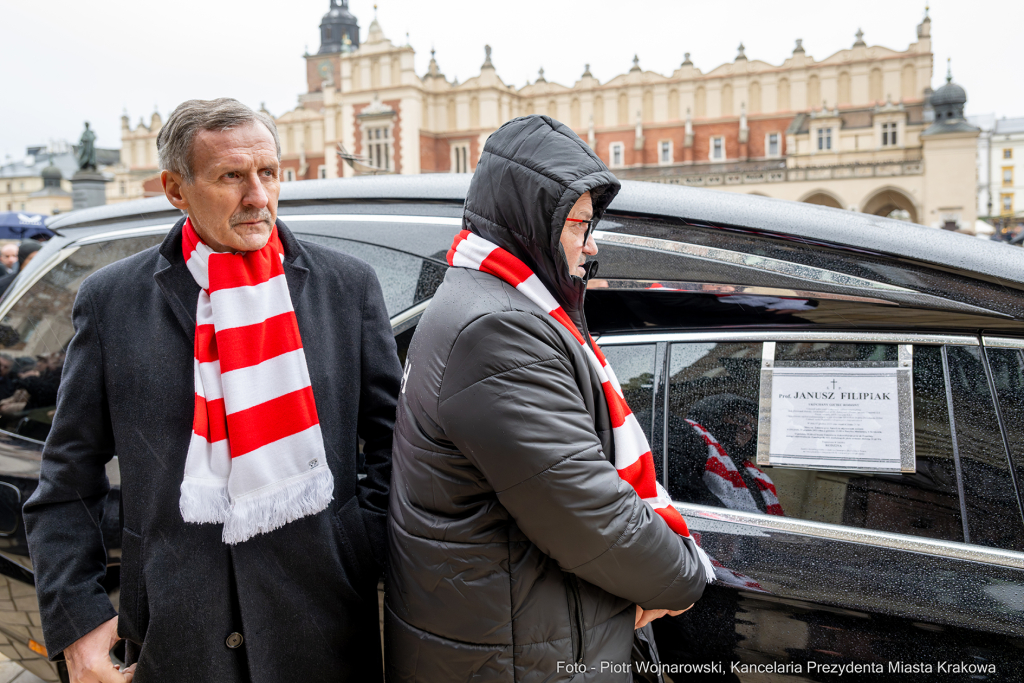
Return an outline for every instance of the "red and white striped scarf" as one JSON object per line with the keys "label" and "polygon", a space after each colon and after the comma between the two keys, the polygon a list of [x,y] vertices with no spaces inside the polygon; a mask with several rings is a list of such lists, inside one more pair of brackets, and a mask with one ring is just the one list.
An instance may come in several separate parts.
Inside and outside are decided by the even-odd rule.
{"label": "red and white striped scarf", "polygon": [[182,245],[186,265],[201,289],[197,304],[194,356],[195,406],[193,428],[181,486],[180,511],[186,523],[223,523],[223,541],[231,545],[325,509],[333,498],[334,485],[325,450],[299,330],[283,268],[284,251],[275,226],[264,248],[247,253],[218,253],[202,242],[189,220],[185,220]]}
{"label": "red and white striped scarf", "polygon": [[708,457],[702,479],[707,487],[727,508],[755,512],[760,511],[753,496],[760,495],[765,503],[767,514],[783,516],[784,514],[773,483],[767,474],[748,461],[743,463],[748,473],[754,480],[759,491],[755,493],[750,490],[732,459],[717,440],[699,423],[687,419],[686,421],[702,439],[708,448]]}
{"label": "red and white striped scarf", "polygon": [[701,561],[706,579],[709,583],[714,580],[715,572],[710,560],[690,534],[686,522],[673,505],[668,494],[657,480],[652,453],[646,437],[624,398],[622,391],[615,374],[601,350],[590,338],[590,346],[575,325],[533,271],[510,252],[467,230],[459,233],[447,254],[447,261],[452,266],[474,269],[495,276],[513,286],[532,302],[563,325],[581,345],[601,381],[612,424],[615,455],[614,465],[621,478],[629,483],[640,497],[677,533],[692,545]]}

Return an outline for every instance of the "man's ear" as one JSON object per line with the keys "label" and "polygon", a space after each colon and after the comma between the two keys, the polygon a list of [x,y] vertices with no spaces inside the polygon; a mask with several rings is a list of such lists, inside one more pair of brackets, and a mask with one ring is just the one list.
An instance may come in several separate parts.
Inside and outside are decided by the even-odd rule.
{"label": "man's ear", "polygon": [[170,203],[176,208],[182,211],[187,212],[189,208],[189,203],[186,197],[182,194],[181,190],[184,183],[181,177],[178,173],[167,170],[162,170],[160,178],[165,194]]}

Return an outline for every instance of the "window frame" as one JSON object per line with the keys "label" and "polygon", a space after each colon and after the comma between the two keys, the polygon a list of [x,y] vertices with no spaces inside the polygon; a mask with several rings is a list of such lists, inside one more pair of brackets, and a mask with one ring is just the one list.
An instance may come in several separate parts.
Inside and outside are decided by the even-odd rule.
{"label": "window frame", "polygon": [[[658,144],[658,161],[659,165],[669,165],[673,163],[674,157],[674,146],[672,140],[661,140]],[[663,152],[667,152],[667,159],[664,158]]]}
{"label": "window frame", "polygon": [[471,172],[469,154],[469,150],[470,146],[468,141],[463,141],[452,143],[450,147],[450,172],[459,174]]}
{"label": "window frame", "polygon": [[[616,141],[609,144],[609,168],[621,168],[625,166],[625,155],[624,157],[625,148],[624,143]],[[618,161],[616,161],[616,152],[618,155]]]}
{"label": "window frame", "polygon": [[[820,522],[673,501],[673,505],[686,516],[716,519],[772,530],[885,547],[899,547],[929,554],[1024,569],[1024,553],[1016,551],[956,541],[950,541]],[[736,332],[717,331],[713,332],[668,332],[607,334],[594,339],[601,347],[658,343],[658,358],[667,364],[671,358],[661,348],[674,343],[731,342],[810,342],[912,344],[916,346],[965,346],[979,348],[1024,348],[1024,339],[996,337],[980,337],[964,334],[939,334],[910,332],[766,331]],[[655,390],[657,400],[663,403],[659,409],[662,431],[667,431],[666,413],[669,399],[667,368],[659,368]],[[655,458],[661,458],[662,484],[667,486],[667,434],[656,434],[651,445]],[[966,503],[961,494],[960,502],[962,519],[967,520]],[[996,417],[1002,429],[1002,415],[997,411]]]}
{"label": "window frame", "polygon": [[1004,166],[1001,168],[1002,176],[1002,187],[1012,187],[1014,184],[1014,166]]}
{"label": "window frame", "polygon": [[[782,134],[778,131],[772,131],[765,134],[764,151],[765,149],[765,158],[780,158],[782,155]],[[771,140],[772,136],[776,136],[776,151],[771,153]]]}
{"label": "window frame", "polygon": [[833,150],[832,137],[832,126],[822,126],[815,129],[815,136],[816,142],[813,147],[815,152],[830,152]]}
{"label": "window frame", "polygon": [[[726,149],[725,136],[709,136],[709,161],[723,161],[727,160],[727,154]],[[721,153],[720,157],[715,155],[716,149],[716,141],[719,145],[718,149]]]}

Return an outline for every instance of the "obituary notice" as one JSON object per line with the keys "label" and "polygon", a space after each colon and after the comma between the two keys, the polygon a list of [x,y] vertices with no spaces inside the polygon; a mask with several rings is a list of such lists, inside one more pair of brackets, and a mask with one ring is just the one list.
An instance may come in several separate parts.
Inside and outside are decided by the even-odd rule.
{"label": "obituary notice", "polygon": [[901,472],[901,451],[896,367],[860,368],[830,367],[775,367],[773,375],[771,393],[770,464],[781,466],[895,472]]}

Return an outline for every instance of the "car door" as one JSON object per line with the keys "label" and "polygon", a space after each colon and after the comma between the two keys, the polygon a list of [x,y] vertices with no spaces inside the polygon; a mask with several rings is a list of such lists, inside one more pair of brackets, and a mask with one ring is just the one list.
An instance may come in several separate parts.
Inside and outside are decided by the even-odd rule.
{"label": "car door", "polygon": [[[605,336],[599,340],[613,365],[642,357],[651,381],[634,383],[647,403],[659,405],[650,414],[651,444],[662,481],[717,566],[717,579],[694,608],[680,617],[661,619],[654,625],[661,657],[679,673],[707,671],[717,680],[832,680],[847,665],[865,674],[893,676],[921,675],[924,681],[967,672],[982,680],[1019,680],[1024,628],[1024,522],[1015,483],[1024,453],[1024,429],[1006,429],[998,414],[1022,416],[1024,376],[1020,349],[981,348],[978,337],[810,332],[799,333],[695,332],[671,334]],[[695,423],[740,459],[754,459],[763,344],[775,341],[778,360],[894,360],[896,343],[914,344],[913,369],[916,473],[882,475],[762,466],[761,473],[778,494],[776,507],[726,499],[709,469],[707,444],[699,439]]]}
{"label": "car door", "polygon": [[[0,653],[48,680],[55,675],[54,665],[45,660],[46,650],[41,629],[21,508],[37,485],[43,444],[52,422],[65,352],[73,334],[71,311],[80,283],[99,268],[160,243],[167,228],[118,229],[114,234],[99,233],[67,244],[27,278],[3,304],[0,316],[0,587],[4,602],[0,602]],[[119,473],[115,457],[106,469],[112,486],[100,523],[111,569],[104,583],[116,606],[118,597],[120,544],[119,505]]]}

